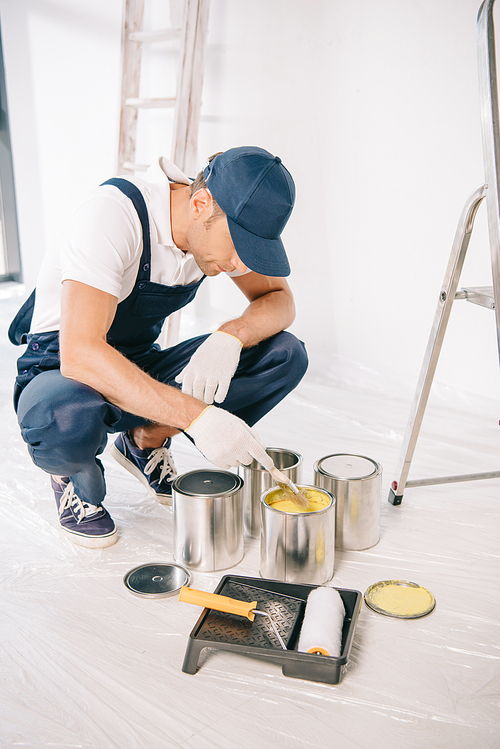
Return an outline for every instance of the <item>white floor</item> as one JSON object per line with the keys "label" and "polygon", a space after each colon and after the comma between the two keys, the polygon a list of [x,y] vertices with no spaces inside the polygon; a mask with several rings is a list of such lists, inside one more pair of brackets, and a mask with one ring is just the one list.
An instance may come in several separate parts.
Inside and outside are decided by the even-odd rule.
{"label": "white floor", "polygon": [[[409,410],[412,392],[366,374],[366,386],[306,381],[258,426],[267,445],[298,450],[304,457],[303,483],[312,483],[314,461],[333,452],[356,452],[373,458],[383,465],[381,540],[374,548],[361,552],[337,552],[333,585],[362,591],[378,580],[400,578],[420,583],[433,592],[438,604],[431,616],[409,622],[376,615],[363,603],[346,676],[337,686],[286,678],[277,665],[213,649],[195,676],[180,671],[189,634],[200,611],[173,598],[147,601],[130,594],[123,585],[124,573],[143,562],[172,561],[172,511],[151,501],[142,486],[105,454],[108,488],[107,506],[119,526],[120,539],[113,548],[96,552],[75,547],[58,530],[54,500],[46,477],[32,465],[19,434],[11,404],[11,386],[17,350],[5,342],[4,329],[18,302],[0,299],[0,377],[3,467],[0,482],[1,595],[0,746],[141,749],[202,748],[285,749],[410,749],[414,748],[493,749],[500,746],[500,634],[499,630],[500,480],[409,489],[400,508],[386,502]],[[434,476],[500,469],[500,404],[451,392],[442,387],[433,392],[410,477]],[[175,441],[174,453],[180,473],[207,464],[183,436]],[[258,576],[259,545],[254,539],[247,543],[245,558],[229,573]],[[193,575],[192,586],[212,591],[225,572]]]}

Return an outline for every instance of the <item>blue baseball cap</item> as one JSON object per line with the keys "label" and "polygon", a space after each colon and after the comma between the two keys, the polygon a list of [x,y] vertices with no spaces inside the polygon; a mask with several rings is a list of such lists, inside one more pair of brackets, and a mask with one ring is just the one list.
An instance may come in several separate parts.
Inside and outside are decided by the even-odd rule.
{"label": "blue baseball cap", "polygon": [[230,149],[216,156],[202,171],[208,189],[226,215],[232,240],[239,258],[250,269],[260,274],[270,276],[288,276],[290,272],[289,262],[280,236],[290,216],[295,201],[295,187],[292,177],[279,158],[259,147],[245,146]]}

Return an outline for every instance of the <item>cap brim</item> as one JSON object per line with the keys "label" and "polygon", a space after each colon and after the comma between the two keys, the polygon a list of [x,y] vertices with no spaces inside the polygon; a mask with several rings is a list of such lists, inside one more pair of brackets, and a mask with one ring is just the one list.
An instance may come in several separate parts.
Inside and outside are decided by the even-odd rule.
{"label": "cap brim", "polygon": [[276,277],[285,277],[290,275],[290,268],[287,256],[281,238],[275,239],[264,238],[249,232],[227,216],[228,225],[233,243],[240,259],[246,267],[259,274]]}

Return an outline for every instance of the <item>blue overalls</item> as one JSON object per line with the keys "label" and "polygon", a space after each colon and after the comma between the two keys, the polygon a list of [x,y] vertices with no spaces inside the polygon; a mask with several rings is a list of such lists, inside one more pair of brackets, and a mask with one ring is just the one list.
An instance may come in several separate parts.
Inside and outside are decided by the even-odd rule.
{"label": "blue overalls", "polygon": [[[106,446],[108,434],[127,430],[148,422],[143,418],[126,412],[108,401],[90,386],[63,377],[60,372],[58,331],[35,334],[28,334],[34,303],[34,291],[9,328],[9,338],[15,344],[27,343],[27,349],[19,359],[14,395],[14,403],[22,434],[34,463],[48,473],[71,478],[77,495],[84,501],[97,505],[101,503],[106,493],[103,465],[98,458]],[[114,185],[130,198],[139,216],[142,228],[143,249],[135,285],[129,296],[119,304],[107,337],[108,342],[152,377],[176,388],[175,377],[186,366],[194,352],[209,335],[204,335],[163,350],[155,343],[166,317],[191,302],[204,278],[188,286],[167,286],[150,281],[151,251],[149,223],[146,205],[140,190],[127,180],[116,178],[104,183]],[[238,416],[252,426],[298,385],[307,368],[307,355],[303,343],[290,333],[282,332],[252,348],[244,349],[226,398],[221,407]]]}

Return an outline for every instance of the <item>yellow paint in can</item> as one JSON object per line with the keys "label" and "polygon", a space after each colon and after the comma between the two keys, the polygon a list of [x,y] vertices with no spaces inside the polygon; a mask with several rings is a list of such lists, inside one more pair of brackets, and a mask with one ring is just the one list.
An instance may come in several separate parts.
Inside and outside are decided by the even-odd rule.
{"label": "yellow paint in can", "polygon": [[277,489],[269,494],[265,501],[272,508],[283,512],[296,513],[307,513],[314,512],[325,509],[330,503],[330,498],[320,491],[299,486],[300,491],[304,494],[309,503],[308,509],[303,509],[296,504],[289,496],[286,492],[281,489]]}

